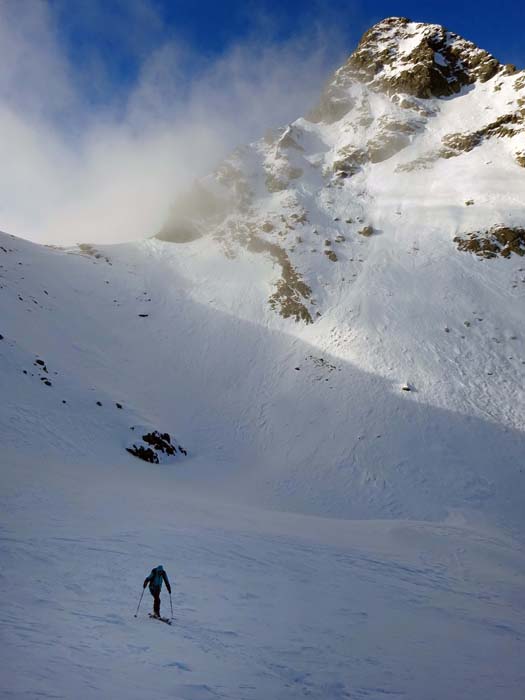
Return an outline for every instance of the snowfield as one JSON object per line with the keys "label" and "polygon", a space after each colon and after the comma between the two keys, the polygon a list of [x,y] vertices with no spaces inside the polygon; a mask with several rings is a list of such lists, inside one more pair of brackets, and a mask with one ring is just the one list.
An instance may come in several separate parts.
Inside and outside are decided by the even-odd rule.
{"label": "snowfield", "polygon": [[[36,459],[32,465],[12,461],[8,489],[3,493],[2,510],[9,523],[2,535],[4,594],[1,614],[3,642],[2,696],[6,697],[179,698],[375,698],[391,695],[412,698],[519,698],[525,679],[523,670],[525,557],[516,543],[498,536],[453,526],[409,522],[343,521],[265,511],[196,498],[192,489],[175,484],[172,473],[131,463],[118,468],[59,465]],[[171,628],[146,618],[152,600],[147,590],[137,619],[133,618],[144,575],[161,560],[168,569],[173,589],[174,622]],[[169,614],[168,595],[162,594],[163,612]]]}
{"label": "snowfield", "polygon": [[[230,261],[211,277],[208,305],[192,299],[205,288],[201,277],[193,287],[182,273],[189,258],[172,259],[170,244],[152,242],[104,249],[110,261],[42,248],[4,235],[1,277],[2,469],[2,690],[3,697],[240,698],[379,698],[390,694],[410,698],[519,698],[525,679],[521,662],[525,630],[525,556],[520,540],[523,433],[515,428],[423,404],[418,397],[292,334],[234,314],[234,303],[247,307],[253,280],[271,279],[272,267],[261,258],[246,260],[237,280],[246,285],[246,294],[230,296],[230,313],[216,308],[220,282],[228,276]],[[190,452],[161,465],[149,465],[124,452],[134,439],[132,424],[167,430]],[[146,618],[152,602],[147,590],[137,619],[133,618],[145,576],[156,563],[164,563],[173,584],[174,623],[171,628]],[[187,255],[206,258],[200,242]],[[169,614],[169,600],[164,591],[162,612]],[[34,361],[44,360],[48,374]]]}
{"label": "snowfield", "polygon": [[[519,120],[525,83],[502,69],[491,80],[462,85],[456,96],[412,99],[408,107],[359,81],[341,85],[346,73],[336,73],[325,120],[298,119],[274,137],[245,147],[199,185],[201,209],[170,223],[171,242],[154,239],[123,245],[54,249],[0,234],[0,415],[1,697],[10,698],[233,700],[296,699],[523,700],[525,639],[525,391],[525,263],[519,248],[489,259],[458,249],[456,238],[503,225],[519,232],[525,225],[525,176],[518,149],[525,146]],[[146,590],[138,617],[134,617],[146,574],[162,562],[173,584],[173,626],[148,619],[152,599]],[[168,433],[177,453],[153,465],[126,451],[154,431]],[[398,49],[404,58],[417,50],[427,25],[413,25]],[[460,131],[471,139],[463,151],[449,135]],[[512,112],[502,134],[489,125]],[[395,21],[387,21],[386,41],[400,31]],[[170,616],[169,597],[162,591],[162,613]],[[445,66],[448,42],[434,60]],[[330,121],[346,98],[348,112]]]}

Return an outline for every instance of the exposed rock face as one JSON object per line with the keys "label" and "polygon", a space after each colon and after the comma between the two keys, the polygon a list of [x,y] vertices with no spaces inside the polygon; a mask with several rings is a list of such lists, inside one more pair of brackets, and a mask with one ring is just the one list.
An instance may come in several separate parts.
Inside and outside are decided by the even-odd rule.
{"label": "exposed rock face", "polygon": [[366,83],[374,90],[390,93],[402,93],[421,98],[443,97],[455,94],[464,86],[471,84],[477,80],[486,81],[502,71],[512,71],[514,67],[504,67],[490,54],[468,41],[438,25],[415,23],[406,18],[387,18],[373,27],[364,34],[356,50],[336,75],[335,84],[343,85],[348,79]]}
{"label": "exposed rock face", "polygon": [[488,231],[483,232],[477,231],[454,239],[457,245],[459,250],[471,252],[480,257],[487,258],[494,258],[498,256],[509,258],[513,253],[521,256],[525,255],[525,228],[512,228],[500,225],[494,227]]}
{"label": "exposed rock face", "polygon": [[441,156],[446,158],[458,156],[463,152],[469,152],[482,143],[484,139],[495,137],[512,138],[525,130],[525,108],[521,108],[508,114],[503,115],[494,121],[475,131],[470,132],[450,134],[443,137],[443,143],[445,147],[441,152]]}
{"label": "exposed rock face", "polygon": [[158,456],[154,450],[150,448],[147,448],[142,445],[133,445],[132,448],[125,448],[131,454],[146,462],[158,464],[159,460]]}
{"label": "exposed rock face", "polygon": [[78,248],[83,255],[88,255],[98,260],[102,260],[102,259],[106,262],[111,265],[110,259],[99,251],[91,244],[85,243],[78,244]]}
{"label": "exposed rock face", "polygon": [[[355,106],[355,102],[349,97],[349,88],[356,82],[367,85],[372,91],[389,94],[399,100],[398,94],[424,99],[447,97],[457,94],[462,88],[478,81],[485,82],[499,75],[508,75],[517,72],[514,66],[500,64],[496,58],[486,51],[439,25],[413,22],[406,18],[391,17],[379,22],[364,34],[356,50],[329,81],[316,108],[309,113],[308,118],[315,122],[323,121],[329,124],[339,120]],[[525,80],[521,74],[516,83],[516,90],[524,86]],[[405,97],[401,105],[407,109],[410,101]]]}
{"label": "exposed rock face", "polygon": [[292,265],[285,251],[278,246],[253,235],[248,239],[247,246],[252,252],[266,252],[278,263],[282,271],[282,275],[276,285],[276,289],[269,300],[270,306],[279,312],[283,318],[292,318],[296,321],[302,321],[308,324],[314,322],[305,303],[311,297],[311,290],[304,282],[296,270]]}
{"label": "exposed rock face", "polygon": [[363,149],[352,146],[347,146],[338,151],[333,162],[333,170],[336,176],[340,178],[344,178],[349,177],[357,173],[361,168],[369,159],[369,153]]}
{"label": "exposed rock face", "polygon": [[142,435],[142,442],[134,443],[131,448],[125,448],[129,453],[147,462],[152,463],[159,464],[163,455],[167,457],[174,457],[178,452],[186,456],[187,452],[181,445],[173,444],[169,433],[161,433],[155,430]]}
{"label": "exposed rock face", "polygon": [[519,90],[525,89],[525,71],[523,70],[516,75],[518,76],[514,83],[514,89],[517,91],[521,91]]}

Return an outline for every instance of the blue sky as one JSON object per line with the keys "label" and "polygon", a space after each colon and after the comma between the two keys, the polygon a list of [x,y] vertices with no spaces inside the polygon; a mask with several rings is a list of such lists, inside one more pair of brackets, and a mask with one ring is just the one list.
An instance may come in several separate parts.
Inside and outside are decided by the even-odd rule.
{"label": "blue sky", "polygon": [[350,52],[363,32],[376,21],[390,15],[407,16],[415,20],[441,23],[495,54],[502,61],[525,66],[525,43],[523,39],[525,20],[525,4],[515,0],[464,2],[442,0],[431,2],[410,0],[365,2],[357,0],[336,0],[322,2],[314,0],[290,0],[279,2],[267,0],[202,0],[198,3],[173,0],[48,0],[61,42],[74,66],[89,73],[95,63],[104,74],[105,85],[98,97],[103,99],[107,90],[118,90],[126,87],[135,80],[144,57],[164,42],[175,41],[183,43],[192,56],[184,76],[189,80],[203,62],[214,60],[237,43],[256,39],[266,41],[268,46],[288,41],[316,27],[324,28],[328,43],[332,33],[336,38],[332,58],[334,62],[340,58],[341,52]]}

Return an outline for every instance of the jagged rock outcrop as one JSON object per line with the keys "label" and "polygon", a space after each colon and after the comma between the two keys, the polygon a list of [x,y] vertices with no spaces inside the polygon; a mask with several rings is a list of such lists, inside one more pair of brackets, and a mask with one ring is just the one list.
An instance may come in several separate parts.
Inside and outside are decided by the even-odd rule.
{"label": "jagged rock outcrop", "polygon": [[513,253],[519,256],[525,256],[525,228],[514,227],[514,228],[500,225],[492,228],[488,231],[478,231],[454,238],[459,250],[471,252],[480,257],[487,258],[494,258],[498,256],[509,258]]}
{"label": "jagged rock outcrop", "polygon": [[131,447],[125,448],[129,453],[147,462],[152,463],[159,464],[163,457],[174,457],[178,454],[187,455],[187,451],[181,446],[177,444],[173,444],[170,434],[153,430],[142,435],[141,441],[135,441]]}
{"label": "jagged rock outcrop", "polygon": [[373,91],[391,94],[400,93],[421,98],[444,97],[457,94],[462,87],[478,81],[484,82],[499,74],[513,74],[516,69],[511,65],[502,66],[495,57],[468,41],[439,25],[413,22],[406,18],[392,17],[379,22],[364,34],[357,48],[342,67],[337,71],[323,93],[319,105],[308,115],[311,120],[332,123],[345,115],[354,106],[348,95],[348,89],[354,81],[366,84]]}

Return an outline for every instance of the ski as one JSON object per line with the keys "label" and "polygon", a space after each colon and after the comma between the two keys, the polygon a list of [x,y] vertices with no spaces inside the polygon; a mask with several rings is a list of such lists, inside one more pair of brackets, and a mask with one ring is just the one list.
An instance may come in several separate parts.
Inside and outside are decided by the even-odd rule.
{"label": "ski", "polygon": [[172,624],[171,620],[169,618],[159,617],[151,613],[149,613],[149,617],[152,619],[158,620],[170,625]]}

